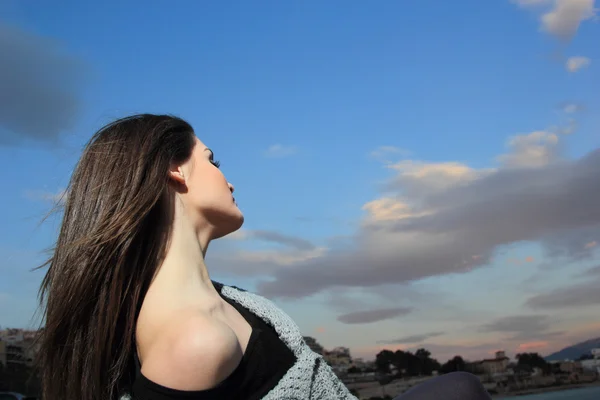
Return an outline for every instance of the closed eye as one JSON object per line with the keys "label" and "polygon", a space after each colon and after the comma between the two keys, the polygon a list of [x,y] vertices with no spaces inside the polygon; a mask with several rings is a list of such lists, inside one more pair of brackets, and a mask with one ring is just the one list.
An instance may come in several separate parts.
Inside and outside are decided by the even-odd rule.
{"label": "closed eye", "polygon": [[220,166],[220,162],[214,160],[214,155],[213,151],[208,148],[207,148],[204,150],[209,152],[209,160],[215,167],[219,168]]}

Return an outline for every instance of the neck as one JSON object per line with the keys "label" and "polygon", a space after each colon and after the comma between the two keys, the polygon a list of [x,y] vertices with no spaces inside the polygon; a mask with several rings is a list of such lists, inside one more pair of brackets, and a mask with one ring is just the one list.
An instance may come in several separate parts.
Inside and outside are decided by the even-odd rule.
{"label": "neck", "polygon": [[186,210],[180,202],[176,201],[173,224],[170,240],[165,257],[158,271],[155,281],[159,285],[170,289],[184,295],[188,293],[198,300],[205,295],[214,296],[216,292],[209,275],[205,262],[206,251],[209,243],[209,235],[203,232],[203,230],[196,227],[187,216]]}

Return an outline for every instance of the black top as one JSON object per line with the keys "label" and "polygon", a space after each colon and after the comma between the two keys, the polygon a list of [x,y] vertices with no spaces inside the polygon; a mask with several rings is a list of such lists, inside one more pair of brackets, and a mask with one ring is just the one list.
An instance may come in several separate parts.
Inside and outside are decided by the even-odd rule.
{"label": "black top", "polygon": [[[136,352],[136,377],[132,387],[132,395],[134,400],[175,400],[179,399],[192,400],[235,399],[244,400],[259,399],[263,397],[274,387],[296,361],[296,357],[279,337],[274,328],[242,306],[234,301],[222,296],[224,300],[236,308],[253,329],[245,352],[240,363],[231,375],[214,388],[200,391],[185,391],[168,388],[151,381],[141,373],[139,360]],[[222,285],[215,285],[218,291],[221,292]]]}

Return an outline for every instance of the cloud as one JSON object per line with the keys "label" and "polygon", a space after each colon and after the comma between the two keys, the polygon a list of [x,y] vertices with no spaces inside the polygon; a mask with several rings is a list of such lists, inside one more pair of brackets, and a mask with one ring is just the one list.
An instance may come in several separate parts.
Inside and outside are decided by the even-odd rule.
{"label": "cloud", "polygon": [[81,61],[65,52],[56,42],[21,30],[16,27],[0,24],[0,72],[0,144],[13,145],[28,141],[40,141],[48,143],[58,143],[60,134],[72,127],[82,102],[80,90],[85,67]]}
{"label": "cloud", "polygon": [[544,5],[548,4],[552,0],[512,0],[512,2],[522,7],[527,7]]}
{"label": "cloud", "polygon": [[287,146],[279,144],[275,144],[268,147],[264,154],[266,157],[273,158],[282,158],[290,156],[297,152],[297,148],[293,146]]}
{"label": "cloud", "polygon": [[563,103],[561,107],[562,111],[568,114],[572,114],[580,112],[585,110],[585,105],[581,103]]}
{"label": "cloud", "polygon": [[362,209],[367,212],[367,217],[364,222],[367,223],[378,223],[382,221],[388,221],[397,220],[414,217],[420,215],[425,215],[427,211],[416,212],[406,203],[393,198],[385,197],[371,201],[363,205]]}
{"label": "cloud", "polygon": [[[219,271],[221,273],[253,277],[273,274],[277,269],[285,268],[323,256],[328,248],[316,246],[311,242],[303,238],[274,231],[262,230],[251,230],[243,229],[229,235],[223,240],[215,242],[214,249],[208,256],[212,265],[218,265]],[[246,245],[254,242],[262,242],[261,250],[248,250]]]}
{"label": "cloud", "polygon": [[600,265],[597,266],[592,268],[583,273],[583,276],[590,277],[600,277]]}
{"label": "cloud", "polygon": [[260,276],[267,276],[275,273],[279,270],[289,268],[324,256],[326,252],[326,248],[315,248],[310,250],[287,249],[279,250],[272,249],[268,250],[243,250],[235,249],[228,252],[222,251],[210,252],[211,265],[218,265],[219,272],[241,276],[255,277]]}
{"label": "cloud", "polygon": [[394,191],[399,187],[402,187],[403,195],[407,197],[420,197],[435,194],[456,186],[471,183],[488,171],[477,171],[462,163],[454,162],[426,163],[426,162],[411,160],[404,160],[387,167],[397,172],[397,176],[393,178],[385,185],[384,189]]}
{"label": "cloud", "polygon": [[553,8],[541,16],[542,29],[551,34],[562,39],[571,39],[576,33],[580,25],[583,21],[591,18],[595,15],[594,0],[555,0]]}
{"label": "cloud", "polygon": [[578,125],[577,120],[573,118],[569,118],[568,122],[566,124],[554,126],[549,129],[549,133],[553,133],[559,135],[570,135],[576,132]]}
{"label": "cloud", "polygon": [[513,3],[525,8],[541,9],[540,18],[541,30],[563,40],[569,40],[576,34],[579,27],[583,21],[593,18],[596,12],[594,5],[594,0],[512,0]]}
{"label": "cloud", "polygon": [[299,250],[312,250],[316,248],[316,246],[308,240],[294,236],[288,235],[283,234],[275,231],[259,230],[253,230],[249,231],[245,231],[246,239],[252,239],[261,240],[269,242],[275,243],[293,248]]}
{"label": "cloud", "polygon": [[392,340],[381,340],[376,343],[383,344],[410,344],[421,343],[431,338],[442,336],[446,332],[432,332],[430,333],[422,334],[407,336]]}
{"label": "cloud", "polygon": [[517,4],[522,7],[535,8],[541,8],[545,10],[540,16],[541,29],[546,32],[561,39],[571,39],[576,33],[579,27],[582,22],[595,16],[594,0],[512,0],[512,2]]}
{"label": "cloud", "polygon": [[424,290],[416,285],[401,284],[399,285],[382,285],[375,288],[369,287],[361,288],[363,287],[350,288],[346,287],[332,288],[325,293],[323,304],[340,313],[345,313],[353,311],[383,308],[391,308],[401,304],[417,304],[421,307],[426,307],[432,303],[437,304],[443,296],[437,289],[434,293]]}
{"label": "cloud", "polygon": [[390,163],[388,157],[393,156],[407,156],[411,153],[404,149],[393,146],[381,146],[376,149],[370,152],[369,155],[372,158],[385,163]]}
{"label": "cloud", "polygon": [[521,334],[524,333],[536,333],[544,331],[548,329],[550,325],[549,324],[548,317],[544,315],[519,315],[517,316],[509,316],[500,318],[481,326],[481,331],[486,332],[494,332],[517,333]]}
{"label": "cloud", "polygon": [[508,145],[510,152],[504,155],[498,157],[499,162],[507,167],[514,167],[518,168],[527,167],[539,167],[547,165],[557,160],[559,156],[559,140],[557,135],[546,131],[535,131],[528,134],[515,136],[509,140]]}
{"label": "cloud", "polygon": [[408,315],[412,310],[411,308],[403,307],[389,308],[354,312],[345,314],[338,316],[337,320],[345,324],[363,324],[377,322],[394,318],[400,316]]}
{"label": "cloud", "polygon": [[596,305],[600,305],[600,278],[595,280],[556,289],[546,293],[535,295],[527,300],[526,305],[534,309],[543,309],[547,310],[564,309]]}
{"label": "cloud", "polygon": [[586,227],[582,227],[574,231],[558,233],[544,237],[541,242],[546,248],[546,256],[554,262],[559,262],[566,263],[573,261],[589,260],[595,255],[594,251],[595,247],[590,245],[594,242],[589,239],[600,236],[600,230],[597,224],[591,224]]}
{"label": "cloud", "polygon": [[367,223],[360,226],[351,238],[342,245],[329,248],[322,255],[277,271],[257,285],[259,292],[270,297],[300,298],[334,287],[376,287],[386,284],[413,282],[427,277],[466,272],[488,264],[491,257],[500,246],[523,241],[540,241],[547,255],[569,258],[585,256],[583,244],[600,235],[600,186],[597,178],[600,174],[600,150],[595,150],[577,160],[567,160],[561,157],[559,137],[544,131],[538,131],[510,139],[507,153],[499,157],[502,165],[495,169],[474,169],[460,162],[428,163],[416,160],[406,160],[385,167],[397,173],[384,185],[385,195],[365,205]]}
{"label": "cloud", "polygon": [[589,66],[591,64],[591,60],[589,58],[581,56],[573,56],[575,57],[570,57],[566,62],[566,67],[569,72],[573,73],[578,71]]}
{"label": "cloud", "polygon": [[538,341],[558,338],[564,335],[564,331],[558,331],[552,330],[552,322],[549,316],[543,315],[519,315],[515,316],[510,316],[499,318],[480,327],[480,331],[490,333],[509,334],[502,341],[509,343],[528,341]]}
{"label": "cloud", "polygon": [[535,350],[538,351],[542,349],[548,348],[550,344],[548,341],[532,341],[530,342],[522,343],[517,347],[517,351],[520,352],[530,352]]}

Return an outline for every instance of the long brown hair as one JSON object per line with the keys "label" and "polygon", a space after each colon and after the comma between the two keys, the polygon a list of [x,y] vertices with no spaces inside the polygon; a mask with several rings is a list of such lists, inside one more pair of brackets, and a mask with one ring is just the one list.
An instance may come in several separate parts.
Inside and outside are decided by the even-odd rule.
{"label": "long brown hair", "polygon": [[131,380],[136,322],[145,293],[164,255],[170,234],[174,193],[168,182],[169,167],[174,163],[181,163],[190,158],[195,142],[193,130],[187,122],[172,116],[142,114],[120,119],[100,129],[87,144],[71,178],[67,192],[61,229],[52,256],[43,266],[48,268],[40,289],[40,304],[44,311],[45,326],[40,333],[38,366],[41,374],[44,400],[111,400],[118,397]]}

